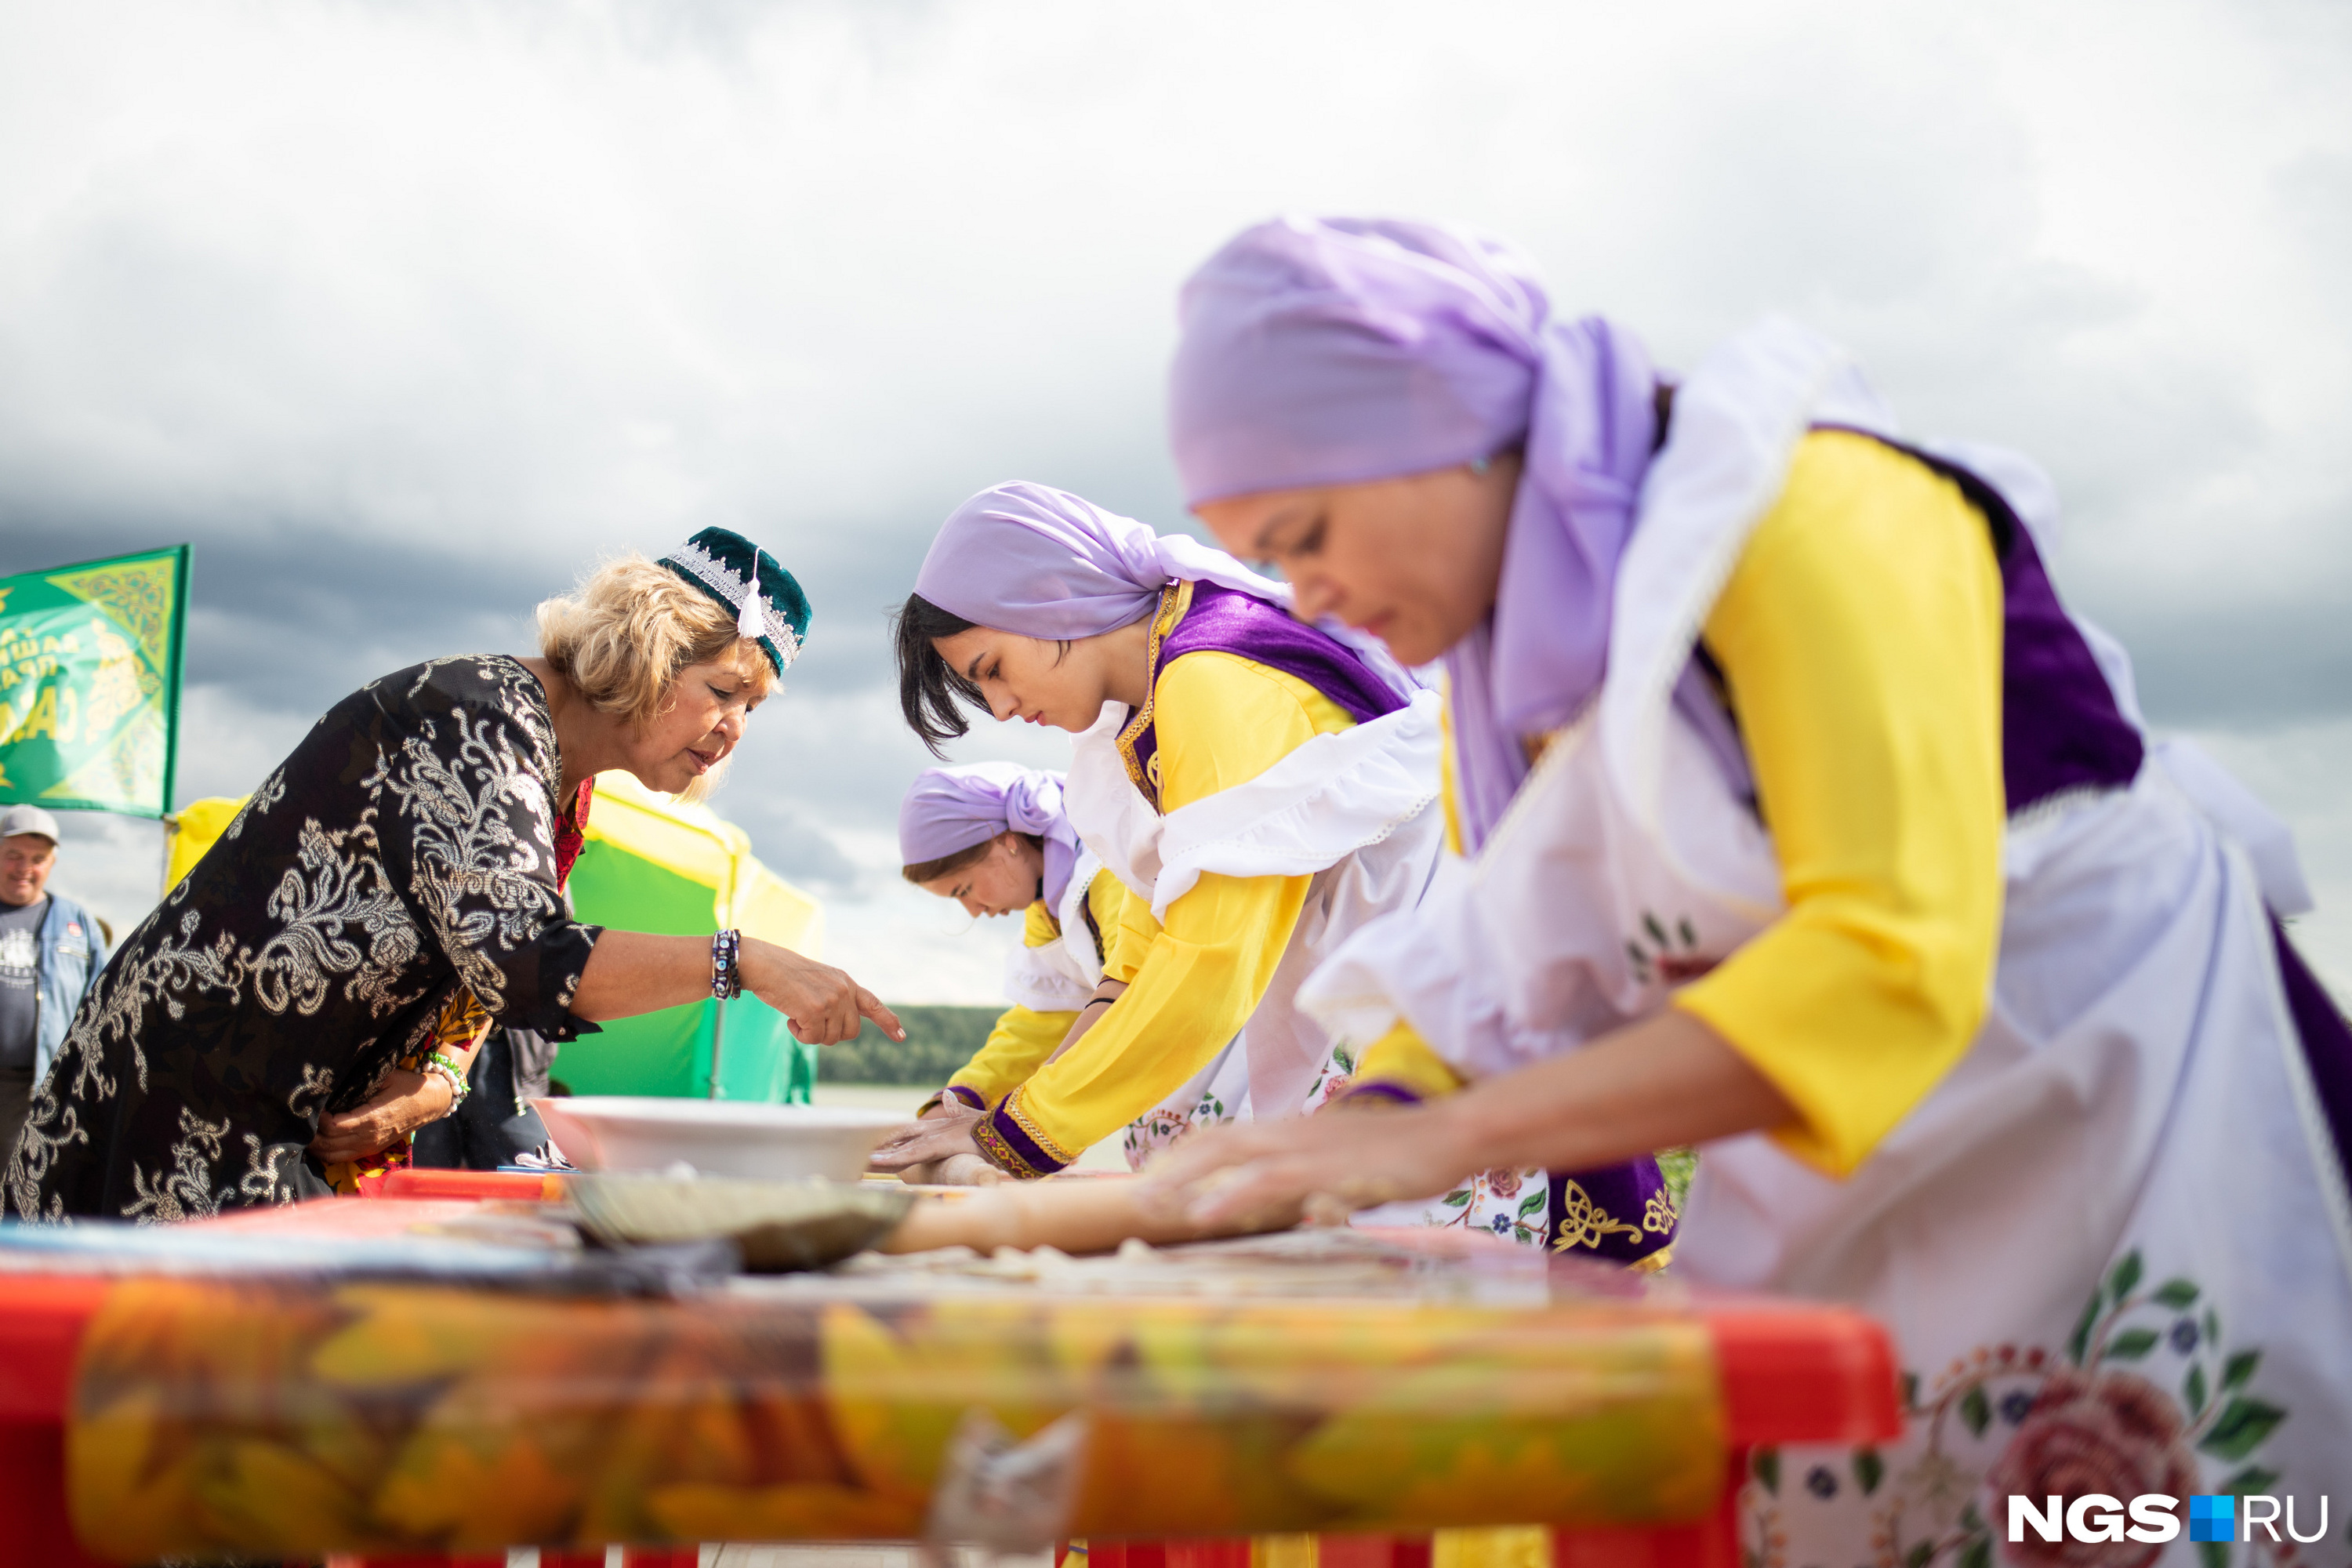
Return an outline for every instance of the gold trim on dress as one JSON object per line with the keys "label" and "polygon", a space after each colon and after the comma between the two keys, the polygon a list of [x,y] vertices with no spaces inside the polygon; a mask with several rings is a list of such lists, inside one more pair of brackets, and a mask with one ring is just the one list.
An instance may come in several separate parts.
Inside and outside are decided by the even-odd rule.
{"label": "gold trim on dress", "polygon": [[984,1114],[973,1124],[972,1132],[975,1143],[986,1160],[1000,1170],[1018,1179],[1026,1180],[1040,1179],[1050,1173],[1034,1169],[991,1123],[990,1116]]}
{"label": "gold trim on dress", "polygon": [[1652,1234],[1667,1235],[1674,1231],[1680,1218],[1678,1208],[1671,1190],[1662,1186],[1646,1203],[1641,1228]]}
{"label": "gold trim on dress", "polygon": [[1007,1094],[1000,1105],[1044,1154],[1066,1166],[1076,1162],[1085,1151],[1064,1149],[1057,1141],[1046,1133],[1026,1111],[1021,1101],[1022,1093],[1030,1086],[1024,1083]]}
{"label": "gold trim on dress", "polygon": [[1565,1252],[1576,1247],[1598,1248],[1605,1236],[1622,1234],[1639,1238],[1643,1234],[1642,1226],[1618,1220],[1596,1203],[1579,1183],[1570,1179],[1562,1182],[1561,1194],[1562,1211],[1557,1218],[1559,1232],[1551,1249]]}
{"label": "gold trim on dress", "polygon": [[1147,646],[1148,687],[1145,700],[1118,737],[1117,746],[1130,781],[1157,812],[1159,808],[1159,773],[1157,747],[1149,771],[1137,761],[1135,744],[1153,724],[1160,649],[1165,637],[1181,621],[1191,607],[1194,584],[1188,580],[1175,580],[1163,588],[1160,605],[1155,612]]}

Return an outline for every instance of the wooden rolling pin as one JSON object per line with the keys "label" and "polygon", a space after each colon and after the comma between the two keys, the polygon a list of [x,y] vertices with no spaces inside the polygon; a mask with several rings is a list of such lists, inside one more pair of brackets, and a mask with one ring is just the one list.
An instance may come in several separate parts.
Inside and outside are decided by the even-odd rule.
{"label": "wooden rolling pin", "polygon": [[1162,1245],[1288,1227],[1291,1221],[1207,1228],[1190,1222],[1181,1213],[1142,1204],[1136,1177],[1108,1176],[1005,1183],[944,1196],[925,1196],[875,1248],[885,1253],[908,1253],[961,1245],[985,1255],[1003,1247],[1024,1249],[1047,1245],[1069,1254],[1109,1252],[1130,1237]]}

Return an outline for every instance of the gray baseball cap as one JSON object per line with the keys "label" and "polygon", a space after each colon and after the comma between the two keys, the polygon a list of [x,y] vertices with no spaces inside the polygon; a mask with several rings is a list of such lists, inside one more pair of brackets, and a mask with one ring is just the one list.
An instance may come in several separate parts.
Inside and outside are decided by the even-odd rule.
{"label": "gray baseball cap", "polygon": [[57,819],[47,811],[32,805],[16,805],[0,811],[0,838],[29,834],[43,836],[55,844],[60,841],[61,836]]}

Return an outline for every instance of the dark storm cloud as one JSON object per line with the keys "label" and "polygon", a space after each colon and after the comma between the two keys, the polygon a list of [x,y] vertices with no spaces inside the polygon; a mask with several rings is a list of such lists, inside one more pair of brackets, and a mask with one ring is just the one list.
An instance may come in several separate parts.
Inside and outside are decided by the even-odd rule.
{"label": "dark storm cloud", "polygon": [[[1915,431],[2004,441],[2050,467],[2068,510],[2053,558],[2063,591],[2126,639],[2155,719],[2257,738],[2300,726],[2280,754],[2307,772],[2339,752],[2309,737],[2352,710],[2352,456],[2340,433],[2352,392],[2352,130],[2340,110],[2352,26],[2329,5],[1677,7],[1271,2],[1171,13],[1096,5],[597,0],[517,8],[467,4],[100,0],[0,14],[0,572],[193,540],[187,789],[245,790],[319,711],[369,678],[436,653],[530,647],[530,609],[607,552],[658,550],[710,522],[756,537],[800,574],[816,606],[814,637],[715,804],[916,976],[951,963],[891,884],[894,803],[925,756],[895,717],[885,630],[940,518],[977,487],[1017,476],[1059,484],[1166,528],[1181,519],[1160,420],[1177,282],[1234,226],[1285,208],[1402,212],[1477,223],[1528,246],[1566,307],[1619,315],[1676,366],[1763,310],[1790,310],[1853,345]],[[984,724],[957,752],[1052,760],[1054,742]],[[2310,834],[2347,839],[2342,820],[2305,812]],[[144,856],[110,829],[86,851]]]}

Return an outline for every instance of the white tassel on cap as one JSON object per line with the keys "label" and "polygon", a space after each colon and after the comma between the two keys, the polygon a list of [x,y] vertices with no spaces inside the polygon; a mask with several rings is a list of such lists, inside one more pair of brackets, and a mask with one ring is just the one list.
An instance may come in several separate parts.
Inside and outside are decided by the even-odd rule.
{"label": "white tassel on cap", "polygon": [[757,574],[758,557],[756,553],[750,570],[747,590],[739,612],[737,629],[740,637],[758,638],[766,635],[763,602]]}

